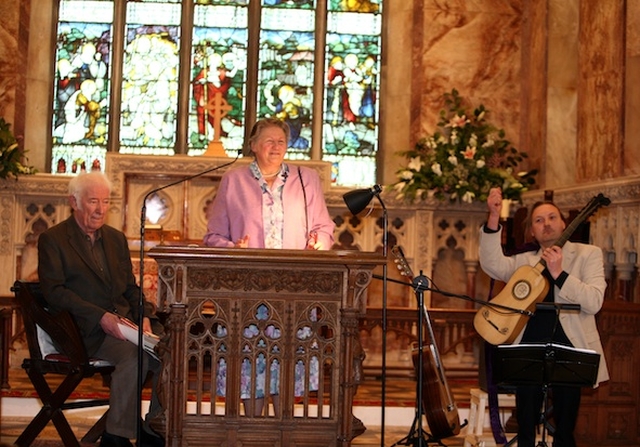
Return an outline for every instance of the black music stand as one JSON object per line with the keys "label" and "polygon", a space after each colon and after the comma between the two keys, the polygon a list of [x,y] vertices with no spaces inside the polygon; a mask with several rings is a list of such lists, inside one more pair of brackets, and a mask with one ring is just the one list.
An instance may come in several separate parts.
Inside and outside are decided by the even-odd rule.
{"label": "black music stand", "polygon": [[542,438],[537,446],[547,447],[546,438],[548,389],[553,386],[573,386],[582,387],[593,386],[597,379],[600,355],[592,350],[579,349],[554,343],[538,344],[498,345],[493,359],[494,382],[498,385],[541,385],[543,390],[543,407],[541,415],[542,429]]}

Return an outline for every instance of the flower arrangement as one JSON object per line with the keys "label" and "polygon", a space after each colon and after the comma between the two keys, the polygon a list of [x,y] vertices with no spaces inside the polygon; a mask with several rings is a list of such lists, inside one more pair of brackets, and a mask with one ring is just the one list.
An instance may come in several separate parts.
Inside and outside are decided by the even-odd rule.
{"label": "flower arrangement", "polygon": [[409,159],[408,165],[397,172],[398,180],[392,187],[398,194],[398,199],[413,200],[425,199],[431,191],[437,199],[470,203],[475,200],[486,201],[489,191],[492,187],[501,187],[505,199],[521,201],[521,194],[535,184],[536,170],[525,172],[517,172],[518,164],[527,158],[527,154],[516,149],[504,137],[504,130],[496,128],[486,121],[487,110],[482,104],[470,114],[463,106],[463,100],[454,88],[451,92],[443,95],[446,109],[440,111],[440,120],[434,134],[418,141],[414,149],[399,153]]}
{"label": "flower arrangement", "polygon": [[4,118],[0,117],[0,178],[6,179],[13,176],[17,179],[18,175],[27,175],[35,173],[36,169],[31,166],[26,166],[21,163],[25,152],[19,148],[17,141],[10,129],[10,124],[5,121]]}

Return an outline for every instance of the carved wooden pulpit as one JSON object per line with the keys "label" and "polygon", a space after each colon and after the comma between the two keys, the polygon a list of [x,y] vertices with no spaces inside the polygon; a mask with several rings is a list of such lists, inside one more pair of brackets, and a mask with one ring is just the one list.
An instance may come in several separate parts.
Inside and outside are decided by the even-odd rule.
{"label": "carved wooden pulpit", "polygon": [[163,358],[161,396],[166,411],[160,421],[169,446],[349,446],[353,438],[364,431],[364,426],[352,413],[352,403],[361,375],[363,352],[359,342],[358,321],[365,313],[367,290],[375,267],[386,262],[380,254],[351,251],[328,251],[225,249],[184,246],[157,246],[148,253],[158,264],[158,310],[167,313],[168,343]]}

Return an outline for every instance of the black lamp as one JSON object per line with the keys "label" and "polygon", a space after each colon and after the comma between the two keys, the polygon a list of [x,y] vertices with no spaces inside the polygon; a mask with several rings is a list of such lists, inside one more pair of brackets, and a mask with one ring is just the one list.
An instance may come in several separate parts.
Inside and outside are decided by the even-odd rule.
{"label": "black lamp", "polygon": [[385,209],[384,205],[380,199],[379,195],[382,191],[382,188],[376,184],[371,188],[359,189],[348,192],[343,195],[343,198],[348,208],[352,214],[356,215],[363,211],[370,203],[374,196],[378,197],[384,210]]}
{"label": "black lamp", "polygon": [[383,265],[382,316],[382,330],[383,334],[382,345],[382,363],[381,404],[381,447],[384,447],[385,431],[386,372],[386,355],[387,321],[387,264],[386,260],[388,251],[388,219],[387,210],[380,196],[382,190],[381,186],[377,184],[370,188],[360,189],[347,192],[342,196],[351,214],[356,215],[363,211],[369,204],[375,195],[383,208],[383,255],[386,261]]}

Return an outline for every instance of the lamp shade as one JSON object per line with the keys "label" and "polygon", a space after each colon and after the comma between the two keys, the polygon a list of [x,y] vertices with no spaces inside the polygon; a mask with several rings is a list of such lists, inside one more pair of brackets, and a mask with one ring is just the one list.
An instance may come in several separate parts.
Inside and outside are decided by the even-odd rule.
{"label": "lamp shade", "polygon": [[381,188],[378,184],[371,188],[359,189],[347,192],[343,195],[343,199],[352,214],[357,215],[365,209],[371,201],[373,197],[381,192]]}

